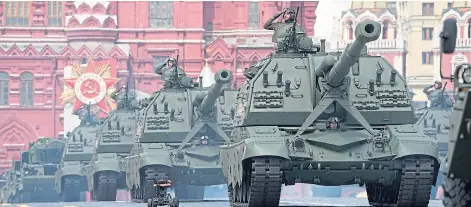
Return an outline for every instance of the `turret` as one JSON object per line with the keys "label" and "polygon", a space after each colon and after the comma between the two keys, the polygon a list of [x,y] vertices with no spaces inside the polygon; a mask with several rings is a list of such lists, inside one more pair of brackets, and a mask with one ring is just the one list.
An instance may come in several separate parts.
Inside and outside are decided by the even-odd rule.
{"label": "turret", "polygon": [[381,32],[381,27],[379,23],[371,21],[365,21],[358,24],[355,29],[355,36],[356,38],[344,51],[337,62],[334,65],[334,59],[330,56],[326,56],[320,67],[316,72],[317,76],[322,72],[326,72],[325,78],[326,82],[331,86],[336,87],[340,86],[343,82],[345,78],[349,73],[352,66],[357,62],[361,55],[361,52],[368,42],[376,41],[379,37]]}
{"label": "turret", "polygon": [[39,164],[43,163],[48,164],[59,164],[61,159],[61,155],[64,148],[64,144],[63,140],[52,138],[41,138],[32,144],[29,150],[21,154],[22,163]]}
{"label": "turret", "polygon": [[199,111],[204,114],[209,113],[213,107],[216,101],[220,95],[224,87],[224,83],[225,84],[232,82],[233,76],[232,72],[224,69],[221,69],[216,73],[214,77],[215,79],[215,83],[209,88],[208,92],[203,95],[198,95],[195,100],[194,104],[200,105],[199,106]]}

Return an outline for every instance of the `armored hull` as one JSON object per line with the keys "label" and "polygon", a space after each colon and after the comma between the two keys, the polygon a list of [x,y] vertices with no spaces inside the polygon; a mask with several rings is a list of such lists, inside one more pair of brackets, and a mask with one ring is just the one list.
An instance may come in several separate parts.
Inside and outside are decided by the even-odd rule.
{"label": "armored hull", "polygon": [[90,163],[86,168],[88,184],[88,188],[91,192],[93,201],[115,201],[118,188],[119,189],[124,189],[127,187],[125,183],[126,178],[125,169],[123,165],[125,156],[129,155],[134,141],[133,139],[136,133],[136,124],[137,111],[129,105],[123,105],[121,102],[117,109],[111,113],[100,128],[99,139],[95,148],[95,153]]}
{"label": "armored hull", "polygon": [[[55,178],[53,174],[45,175],[31,176],[23,177],[22,181],[19,187],[19,203],[36,202],[55,202],[59,200],[59,194],[55,190]],[[34,166],[39,168],[41,166]]]}
{"label": "armored hull", "polygon": [[414,109],[416,116],[419,118],[424,114],[427,109],[427,102],[425,101],[412,101],[412,105]]}
{"label": "armored hull", "polygon": [[8,199],[11,203],[47,202],[54,202],[59,201],[59,195],[55,189],[55,180],[54,176],[58,168],[64,148],[64,142],[65,141],[51,138],[40,138],[35,142],[30,144],[30,148],[27,152],[22,152],[21,162],[15,162],[13,171],[15,175],[11,174],[11,182],[14,187],[10,187],[10,195]]}
{"label": "armored hull", "polygon": [[443,183],[445,176],[445,164],[447,157],[448,151],[448,147],[449,125],[451,113],[451,109],[441,108],[426,108],[423,114],[419,120],[416,124],[418,129],[423,130],[423,133],[438,141],[438,150],[439,160],[441,164],[438,175],[436,185],[432,188],[431,195],[431,199],[435,199],[441,196],[437,195],[438,191],[438,187]]}
{"label": "armored hull", "polygon": [[[362,52],[367,42],[376,40],[380,33],[380,25],[375,22],[360,22],[355,30],[356,40],[342,53],[318,53],[287,44],[288,49],[279,49],[261,64],[256,74],[247,81],[239,90],[235,118],[235,124],[230,143],[221,147],[220,157],[224,175],[228,180],[228,192],[232,206],[279,206],[281,184],[307,183],[330,186],[357,184],[366,186],[369,201],[371,205],[428,206],[430,191],[436,180],[439,167],[437,142],[413,126],[417,120],[413,111],[406,82],[384,57],[370,56]],[[306,39],[300,39],[298,43],[308,43]]]}
{"label": "armored hull", "polygon": [[96,139],[97,127],[96,123],[91,123],[83,122],[69,134],[66,144],[66,149],[63,154],[59,169],[55,174],[56,184],[55,189],[60,195],[62,201],[69,202],[76,202],[81,200],[81,194],[87,191],[87,187],[86,172],[84,168],[90,161],[92,159],[94,143]]}
{"label": "armored hull", "polygon": [[216,74],[216,82],[210,89],[179,88],[175,89],[164,89],[155,93],[146,107],[142,110],[139,118],[137,131],[139,142],[134,145],[130,156],[126,158],[126,165],[127,185],[131,192],[132,200],[137,201],[145,201],[155,196],[155,190],[153,186],[154,179],[158,176],[168,176],[172,181],[176,196],[180,199],[203,199],[205,185],[217,185],[226,183],[222,173],[219,161],[219,146],[229,140],[228,136],[232,129],[232,119],[234,112],[233,106],[236,92],[228,90],[222,91],[222,85],[232,80],[232,73],[222,70]]}

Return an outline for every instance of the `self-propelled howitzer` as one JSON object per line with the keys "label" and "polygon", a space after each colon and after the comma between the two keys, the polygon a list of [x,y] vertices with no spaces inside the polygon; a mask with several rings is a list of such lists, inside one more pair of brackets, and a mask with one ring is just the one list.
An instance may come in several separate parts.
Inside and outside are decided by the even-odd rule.
{"label": "self-propelled howitzer", "polygon": [[225,70],[221,70],[215,74],[215,84],[208,89],[189,87],[168,87],[156,92],[143,108],[137,119],[137,137],[130,156],[126,158],[127,185],[130,190],[133,200],[146,201],[156,194],[153,185],[153,179],[168,176],[172,181],[177,197],[181,199],[203,199],[203,186],[224,184],[225,180],[218,161],[219,149],[220,145],[229,140],[227,131],[219,121],[221,113],[230,117],[223,122],[231,121],[233,108],[224,108],[230,105],[218,100],[227,96],[223,89],[223,85],[232,81],[232,72]]}
{"label": "self-propelled howitzer", "polygon": [[73,131],[67,134],[66,148],[63,155],[59,168],[55,175],[56,183],[56,190],[60,193],[62,201],[69,202],[76,202],[84,198],[84,194],[87,190],[87,182],[84,168],[90,161],[94,152],[94,146],[97,136],[97,132],[100,122],[98,118],[94,116],[90,109],[90,105],[79,110],[81,121],[80,125],[76,127]]}
{"label": "self-propelled howitzer", "polygon": [[362,49],[366,46],[366,43],[371,42],[375,40],[379,37],[379,32],[375,32],[375,24],[364,24],[360,23],[355,32],[356,39],[345,50],[340,57],[338,61],[334,64],[333,59],[326,57],[322,63],[324,67],[321,69],[325,72],[331,68],[331,69],[325,79],[328,85],[335,87],[337,87],[344,84],[344,80],[350,72],[352,66],[357,63],[360,57]]}
{"label": "self-propelled howitzer", "polygon": [[[369,200],[372,205],[428,206],[431,186],[435,183],[439,165],[438,160],[437,141],[414,129],[414,124],[417,120],[412,109],[406,81],[384,57],[364,54],[366,44],[377,39],[382,28],[378,22],[367,21],[359,23],[355,29],[356,39],[341,53],[326,53],[322,45],[317,51],[301,50],[279,50],[265,61],[256,74],[239,88],[235,119],[235,124],[230,143],[221,147],[220,159],[224,174],[228,180],[228,189],[231,206],[278,206],[282,184],[308,183],[318,185],[335,186],[357,184],[366,186]],[[306,37],[297,42],[308,48]],[[417,195],[412,198],[406,195]]]}
{"label": "self-propelled howitzer", "polygon": [[133,145],[136,132],[136,119],[138,111],[137,102],[134,93],[130,93],[126,88],[125,94],[119,96],[117,110],[112,111],[99,129],[97,144],[95,146],[95,153],[92,158],[89,165],[85,167],[89,192],[92,192],[92,200],[97,201],[115,201],[118,189],[126,188],[125,180],[126,176],[123,165],[125,156],[129,155]]}
{"label": "self-propelled howitzer", "polygon": [[199,106],[198,108],[198,112],[202,114],[207,114],[211,112],[211,111],[214,107],[214,105],[222,92],[223,86],[228,83],[232,80],[231,74],[224,70],[221,71],[218,71],[215,75],[215,84],[211,86],[207,92],[203,92],[198,94],[193,102],[194,107],[195,106]]}
{"label": "self-propelled howitzer", "polygon": [[59,195],[55,190],[55,178],[54,176],[58,168],[64,148],[64,140],[52,138],[39,138],[37,141],[30,143],[29,150],[21,153],[21,163],[15,163],[15,168],[20,164],[20,177],[17,190],[12,199],[13,202],[23,203],[40,202],[54,202],[59,201]]}

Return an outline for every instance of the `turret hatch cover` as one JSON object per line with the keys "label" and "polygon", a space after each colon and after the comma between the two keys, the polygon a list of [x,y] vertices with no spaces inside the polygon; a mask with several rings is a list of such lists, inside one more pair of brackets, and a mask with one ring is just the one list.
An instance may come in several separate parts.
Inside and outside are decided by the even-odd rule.
{"label": "turret hatch cover", "polygon": [[349,149],[357,145],[364,144],[371,135],[365,130],[360,131],[356,131],[334,132],[327,132],[315,133],[313,137],[306,139],[313,144],[330,149],[336,151],[341,151]]}

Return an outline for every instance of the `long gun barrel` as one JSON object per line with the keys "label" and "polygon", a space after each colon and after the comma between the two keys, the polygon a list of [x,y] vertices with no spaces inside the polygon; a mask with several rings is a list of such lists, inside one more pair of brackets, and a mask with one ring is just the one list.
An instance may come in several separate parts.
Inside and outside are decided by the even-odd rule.
{"label": "long gun barrel", "polygon": [[345,49],[338,61],[330,71],[327,76],[326,79],[329,85],[336,87],[341,85],[346,77],[349,73],[351,68],[358,60],[361,55],[361,51],[367,43],[377,40],[379,38],[381,31],[381,26],[379,23],[371,21],[365,21],[358,24],[355,29],[355,36],[356,38],[350,46]]}
{"label": "long gun barrel", "polygon": [[220,95],[222,91],[223,87],[223,85],[231,82],[233,78],[233,76],[232,72],[224,69],[222,69],[215,73],[215,83],[211,86],[209,90],[205,95],[201,102],[200,108],[200,112],[203,113],[209,113],[214,105],[216,100]]}

